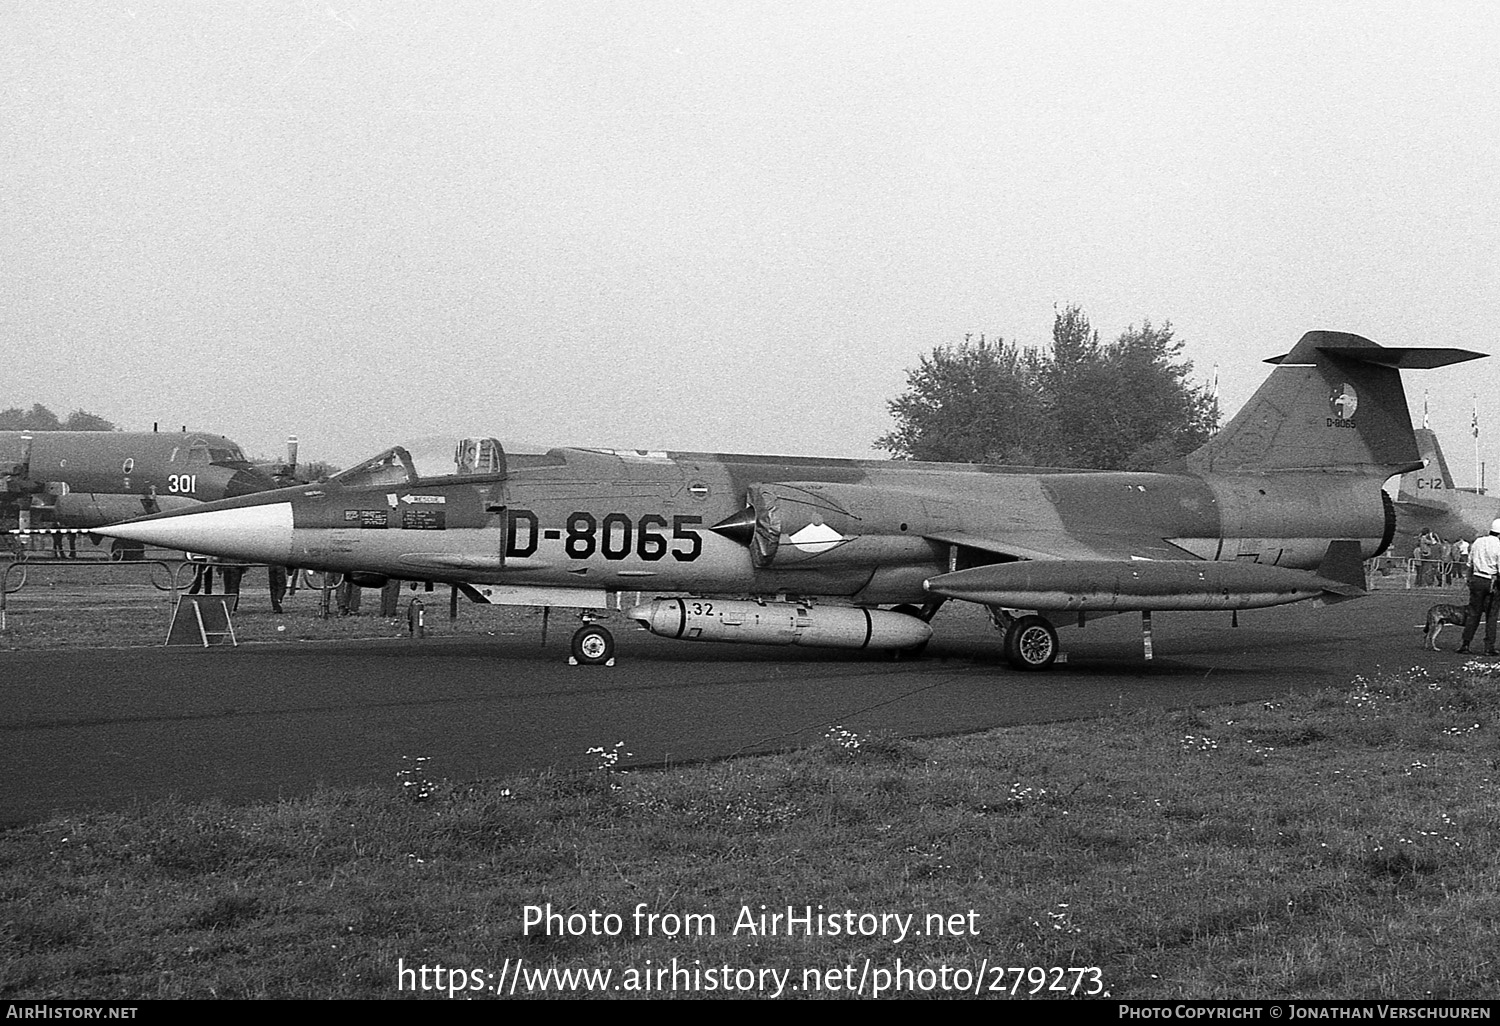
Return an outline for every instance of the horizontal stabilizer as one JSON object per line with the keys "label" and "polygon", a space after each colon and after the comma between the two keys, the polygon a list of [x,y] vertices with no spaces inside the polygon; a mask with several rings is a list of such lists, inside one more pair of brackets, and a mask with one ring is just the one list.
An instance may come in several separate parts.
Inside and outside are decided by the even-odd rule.
{"label": "horizontal stabilizer", "polygon": [[1366,475],[1383,479],[1421,466],[1399,370],[1436,368],[1480,358],[1483,353],[1451,348],[1384,347],[1351,332],[1309,331],[1288,354],[1268,360],[1277,368],[1222,430],[1185,460],[1198,473],[1256,473],[1315,470]]}
{"label": "horizontal stabilizer", "polygon": [[[1488,354],[1454,348],[1316,346],[1317,351],[1337,357],[1395,369],[1413,370],[1420,369],[1432,369],[1482,358]],[[1288,360],[1289,353],[1262,361],[1269,364],[1280,364]]]}

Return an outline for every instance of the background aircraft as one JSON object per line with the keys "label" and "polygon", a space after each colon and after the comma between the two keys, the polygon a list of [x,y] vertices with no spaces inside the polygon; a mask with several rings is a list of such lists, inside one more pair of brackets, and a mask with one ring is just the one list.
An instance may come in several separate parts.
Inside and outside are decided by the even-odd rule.
{"label": "background aircraft", "polygon": [[[0,494],[0,526],[24,530],[35,527],[87,529],[153,513],[196,506],[203,503],[276,488],[279,482],[267,471],[251,466],[236,443],[221,435],[198,432],[173,433],[98,431],[0,431],[0,468],[4,474],[4,490]],[[295,449],[291,450],[290,462],[295,465]]]}
{"label": "background aircraft", "polygon": [[1465,489],[1456,488],[1435,433],[1427,429],[1417,429],[1414,435],[1425,466],[1401,476],[1397,497],[1398,531],[1394,552],[1399,556],[1409,555],[1418,536],[1429,530],[1449,543],[1461,538],[1470,541],[1489,533],[1491,522],[1500,516],[1500,498]]}
{"label": "background aircraft", "polygon": [[[1013,666],[1043,669],[1058,655],[1057,633],[1045,613],[1072,617],[1125,610],[1142,610],[1148,653],[1151,610],[1253,608],[1309,599],[1335,601],[1364,594],[1363,560],[1384,551],[1394,535],[1397,516],[1383,482],[1420,465],[1398,368],[1433,368],[1481,356],[1464,350],[1385,348],[1354,334],[1308,332],[1239,413],[1209,443],[1164,473],[1023,471],[971,465],[582,449],[494,458],[484,472],[421,479],[399,449],[325,481],[102,529],[109,536],[239,559],[348,572],[371,586],[389,578],[449,582],[504,603],[607,609],[611,593],[638,592],[661,596],[634,606],[627,615],[657,634],[687,639],[915,650],[931,636],[928,622],[944,601],[957,598],[989,606]],[[573,637],[573,656],[584,663],[608,662],[615,643],[605,626],[589,623]]]}

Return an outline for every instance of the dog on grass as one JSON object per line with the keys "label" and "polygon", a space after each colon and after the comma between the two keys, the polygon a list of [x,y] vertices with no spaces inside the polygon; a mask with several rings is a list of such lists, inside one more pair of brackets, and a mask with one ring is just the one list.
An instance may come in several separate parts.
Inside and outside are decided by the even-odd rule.
{"label": "dog on grass", "polygon": [[1427,610],[1424,632],[1424,649],[1437,651],[1437,637],[1445,625],[1464,626],[1467,613],[1467,606],[1448,604],[1434,604]]}

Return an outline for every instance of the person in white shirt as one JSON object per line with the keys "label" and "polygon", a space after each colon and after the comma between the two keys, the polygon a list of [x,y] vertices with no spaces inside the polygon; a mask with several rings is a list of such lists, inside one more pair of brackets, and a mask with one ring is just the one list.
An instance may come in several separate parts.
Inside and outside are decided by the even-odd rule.
{"label": "person in white shirt", "polygon": [[1485,619],[1485,655],[1496,655],[1497,602],[1496,577],[1500,570],[1500,518],[1492,522],[1489,535],[1475,539],[1469,551],[1469,585],[1470,595],[1460,653],[1469,653],[1469,646],[1477,630],[1481,616]]}
{"label": "person in white shirt", "polygon": [[1454,541],[1452,554],[1453,564],[1453,576],[1456,581],[1460,577],[1466,577],[1468,569],[1469,549],[1469,542],[1461,537]]}

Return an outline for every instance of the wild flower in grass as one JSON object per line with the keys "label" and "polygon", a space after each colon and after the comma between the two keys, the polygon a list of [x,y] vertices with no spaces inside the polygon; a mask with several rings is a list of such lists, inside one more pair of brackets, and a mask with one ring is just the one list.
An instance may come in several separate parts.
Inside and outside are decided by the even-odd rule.
{"label": "wild flower in grass", "polygon": [[597,757],[596,769],[606,773],[613,772],[622,757],[631,757],[633,753],[623,750],[625,745],[624,740],[618,740],[610,750],[600,746],[592,747],[586,750],[585,754]]}
{"label": "wild flower in grass", "polygon": [[907,874],[921,878],[931,878],[953,870],[954,865],[943,852],[939,842],[930,842],[925,845],[909,845],[903,849],[905,854],[914,857],[914,861],[907,867]]}
{"label": "wild flower in grass", "polygon": [[1055,911],[1049,911],[1046,915],[1046,923],[1033,919],[1032,924],[1039,932],[1044,934],[1048,931],[1072,935],[1080,934],[1082,930],[1073,921],[1071,908],[1069,903],[1058,903]]}
{"label": "wild flower in grass", "polygon": [[427,777],[429,757],[411,757],[402,755],[403,768],[396,772],[396,778],[400,781],[401,793],[410,800],[419,802],[427,800],[436,792],[438,786]]}
{"label": "wild flower in grass", "polygon": [[1486,676],[1500,675],[1500,663],[1484,662],[1477,660],[1471,660],[1462,665],[1462,670],[1468,673]]}
{"label": "wild flower in grass", "polygon": [[1379,697],[1372,689],[1369,681],[1362,676],[1356,676],[1351,683],[1351,691],[1345,703],[1356,708],[1368,708],[1375,705]]}
{"label": "wild flower in grass", "polygon": [[851,754],[858,751],[865,742],[865,738],[858,734],[845,728],[841,725],[835,725],[823,734],[824,739],[832,743],[834,747]]}
{"label": "wild flower in grass", "polygon": [[1183,751],[1212,751],[1218,748],[1218,742],[1207,736],[1201,736],[1189,734],[1185,734],[1179,742]]}
{"label": "wild flower in grass", "polygon": [[1448,736],[1460,736],[1480,730],[1482,725],[1475,723],[1467,727],[1462,727],[1456,726],[1445,729],[1442,733]]}
{"label": "wild flower in grass", "polygon": [[1006,799],[1007,803],[1013,805],[1021,805],[1042,798],[1048,793],[1046,789],[1026,786],[1017,781],[1011,787]]}
{"label": "wild flower in grass", "polygon": [[1417,837],[1424,839],[1429,839],[1435,842],[1448,844],[1455,848],[1462,848],[1462,844],[1454,832],[1457,826],[1447,813],[1440,813],[1441,826],[1428,831],[1419,829],[1414,832]]}

